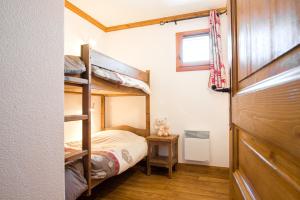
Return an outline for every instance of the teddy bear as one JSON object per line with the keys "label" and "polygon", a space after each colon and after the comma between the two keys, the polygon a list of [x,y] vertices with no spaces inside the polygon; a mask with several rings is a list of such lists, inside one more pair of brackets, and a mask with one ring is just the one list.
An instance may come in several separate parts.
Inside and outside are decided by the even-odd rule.
{"label": "teddy bear", "polygon": [[156,119],[154,124],[154,128],[156,131],[158,136],[165,136],[165,137],[170,135],[169,126],[167,124],[167,119],[165,118],[161,119]]}

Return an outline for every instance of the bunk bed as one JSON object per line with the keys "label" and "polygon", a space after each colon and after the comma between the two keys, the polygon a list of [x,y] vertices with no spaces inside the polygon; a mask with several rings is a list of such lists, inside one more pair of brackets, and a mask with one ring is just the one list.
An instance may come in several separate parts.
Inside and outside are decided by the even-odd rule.
{"label": "bunk bed", "polygon": [[[65,93],[71,93],[82,94],[82,115],[69,115],[65,116],[65,122],[72,121],[82,120],[82,140],[68,143],[65,146],[66,183],[67,193],[78,193],[72,196],[85,192],[90,195],[93,188],[108,178],[121,173],[129,168],[145,157],[147,152],[147,145],[145,137],[150,135],[150,94],[149,81],[150,83],[149,71],[144,72],[114,59],[90,48],[89,45],[81,45],[81,57],[69,56],[65,58]],[[113,97],[116,96],[145,96],[146,105],[145,109],[146,119],[146,129],[140,129],[126,125],[122,125],[115,127],[106,127],[105,118],[105,105],[106,97]],[[101,98],[101,131],[92,136],[91,133],[91,95],[99,95]],[[99,169],[103,163],[114,166],[115,172],[106,172],[103,176],[103,169]],[[126,161],[122,163],[120,156]],[[72,183],[76,187],[69,187]]]}

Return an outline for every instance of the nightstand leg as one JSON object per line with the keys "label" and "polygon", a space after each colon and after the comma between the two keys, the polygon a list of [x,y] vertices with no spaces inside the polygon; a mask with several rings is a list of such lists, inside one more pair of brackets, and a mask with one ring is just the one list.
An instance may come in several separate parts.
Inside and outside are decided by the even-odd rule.
{"label": "nightstand leg", "polygon": [[172,178],[172,168],[173,164],[172,166],[173,154],[173,142],[169,143],[169,153],[168,151],[169,155],[168,154],[169,160],[168,164],[169,168],[168,166],[169,169],[169,175],[168,173],[169,178]]}
{"label": "nightstand leg", "polygon": [[151,174],[151,172],[150,159],[152,152],[152,146],[150,142],[148,142],[148,149],[147,164],[147,175],[150,176]]}
{"label": "nightstand leg", "polygon": [[172,167],[169,167],[169,172],[168,176],[171,180],[172,176]]}
{"label": "nightstand leg", "polygon": [[148,163],[147,168],[147,175],[150,176],[151,174],[151,167]]}
{"label": "nightstand leg", "polygon": [[173,166],[173,170],[176,171],[177,169],[177,164],[174,164]]}
{"label": "nightstand leg", "polygon": [[177,169],[178,159],[178,141],[175,141],[174,148],[174,158],[176,162],[175,161],[174,167],[174,171],[178,170]]}
{"label": "nightstand leg", "polygon": [[151,170],[150,159],[149,154],[147,157],[147,175],[150,176],[151,174]]}

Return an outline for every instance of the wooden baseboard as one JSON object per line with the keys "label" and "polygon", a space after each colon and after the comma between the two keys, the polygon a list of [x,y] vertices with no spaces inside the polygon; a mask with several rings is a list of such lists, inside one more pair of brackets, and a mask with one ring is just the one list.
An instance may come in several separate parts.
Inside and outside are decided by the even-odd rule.
{"label": "wooden baseboard", "polygon": [[189,163],[178,163],[178,167],[185,168],[189,167],[202,168],[213,169],[217,170],[221,170],[228,171],[229,174],[229,167],[212,166],[206,165],[197,164]]}

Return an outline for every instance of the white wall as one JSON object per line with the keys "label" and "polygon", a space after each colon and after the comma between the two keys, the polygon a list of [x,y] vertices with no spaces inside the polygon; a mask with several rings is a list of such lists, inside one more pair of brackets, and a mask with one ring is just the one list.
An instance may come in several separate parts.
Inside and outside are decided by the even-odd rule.
{"label": "white wall", "polygon": [[[185,129],[200,130],[208,130],[211,134],[211,161],[203,164],[228,167],[229,163],[228,127],[229,109],[228,94],[223,94],[212,92],[207,88],[209,71],[180,72],[176,72],[176,64],[175,33],[177,32],[208,28],[208,18],[201,18],[182,22],[178,22],[178,25],[168,24],[164,26],[156,25],[108,33],[106,36],[106,53],[113,57],[123,61],[128,64],[135,66],[141,69],[151,69],[151,87],[152,91],[151,100],[151,127],[155,118],[160,117],[167,117],[173,133],[180,134],[179,155],[180,162],[186,162],[183,158],[182,143],[183,133]],[[140,127],[140,123],[137,119],[134,123],[132,115],[144,116],[144,109],[138,111],[141,107],[130,107],[130,109],[135,111],[128,112],[128,106],[121,108],[120,104],[124,105],[128,105],[132,98],[122,97],[122,101],[115,102],[111,107],[117,106],[119,110],[110,120],[115,121],[134,124]],[[222,16],[223,55],[226,55],[226,16]]]}
{"label": "white wall", "polygon": [[122,96],[120,97],[106,97],[106,127],[112,127],[120,125],[127,125],[132,126],[136,128],[144,129],[146,126],[146,110],[145,97],[126,97]]}
{"label": "white wall", "polygon": [[[211,132],[211,162],[205,164],[228,167],[229,152],[228,138],[229,108],[228,95],[212,92],[207,88],[208,78],[208,71],[180,72],[176,72],[175,41],[175,33],[177,32],[208,28],[208,19],[204,18],[180,22],[176,25],[172,24],[167,24],[164,26],[156,25],[120,31],[105,33],[95,27],[82,19],[67,9],[65,11],[65,53],[80,55],[80,44],[87,43],[91,40],[96,41],[96,49],[135,67],[151,70],[151,87],[152,91],[151,100],[151,121],[158,117],[167,117],[173,133],[181,134],[179,149],[180,162],[186,162],[183,158],[182,145],[183,131],[187,129],[203,130],[207,130]],[[126,124],[141,128],[145,128],[145,116],[144,101],[142,97],[112,97],[107,99],[107,126]],[[223,56],[227,65],[226,55],[226,46],[227,42],[226,29],[227,25],[226,16],[222,15],[222,20]],[[76,130],[70,125],[65,125],[67,139],[74,138],[76,134],[80,134],[80,122],[75,122]],[[93,132],[100,130],[100,121],[98,117],[94,117],[93,126]],[[75,113],[80,109],[80,96],[75,99],[77,105]],[[73,104],[74,100],[71,98],[65,97],[65,104]],[[72,106],[66,106],[66,113],[72,112]]]}
{"label": "white wall", "polygon": [[65,8],[64,11],[64,21],[65,19],[64,28],[64,34],[65,38],[64,43],[64,50],[65,54],[74,55],[80,55],[80,49],[82,44],[91,44],[92,48],[99,51],[103,51],[104,50],[105,42],[105,33],[76,14],[69,10],[70,9]]}
{"label": "white wall", "polygon": [[[81,114],[82,112],[82,96],[78,94],[65,94],[64,105],[64,114],[67,115]],[[67,142],[81,139],[82,133],[82,122],[80,121],[75,121],[71,122],[68,122],[64,124],[65,138],[65,142]],[[91,121],[91,132],[94,133],[100,130],[100,122],[101,116],[100,118],[101,112],[100,114],[101,104],[101,100],[100,96],[92,96],[91,103],[92,107],[91,116],[92,114]]]}
{"label": "white wall", "polygon": [[0,113],[0,139],[0,199],[19,199],[26,200],[55,199],[60,200],[64,199],[64,164],[63,141],[63,17],[64,2],[60,0],[49,1],[45,0],[5,0],[0,2],[1,9],[0,14],[0,56]]}
{"label": "white wall", "polygon": [[[105,33],[101,30],[86,21],[68,9],[65,8],[64,13],[65,22],[64,27],[65,40],[64,41],[64,53],[71,55],[80,55],[80,45],[90,43],[93,48],[99,51],[103,52],[105,47]],[[82,114],[81,95],[71,94],[65,94],[64,104],[65,106],[64,114]],[[65,123],[64,128],[65,134],[64,134],[66,142],[81,138],[81,132],[82,122],[80,121],[71,122]],[[94,110],[92,113],[92,133],[96,132],[100,130],[100,106],[101,100],[99,96],[92,97],[92,105],[94,105]]]}

